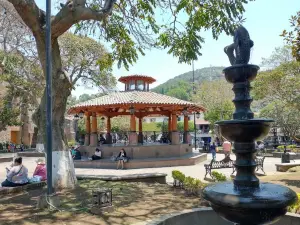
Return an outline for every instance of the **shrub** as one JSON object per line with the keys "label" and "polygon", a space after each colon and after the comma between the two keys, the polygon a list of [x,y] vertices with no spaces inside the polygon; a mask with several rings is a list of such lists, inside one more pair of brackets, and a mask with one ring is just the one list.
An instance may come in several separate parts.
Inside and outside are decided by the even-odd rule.
{"label": "shrub", "polygon": [[279,145],[277,148],[278,151],[284,151],[284,145]]}
{"label": "shrub", "polygon": [[71,147],[76,145],[76,144],[75,140],[72,140],[68,142],[68,147]]}
{"label": "shrub", "polygon": [[216,171],[212,171],[212,177],[214,181],[218,182],[222,182],[227,181],[227,179],[225,175]]}
{"label": "shrub", "polygon": [[300,213],[300,193],[297,193],[298,198],[297,202],[292,205],[288,207],[288,211],[294,213]]}
{"label": "shrub", "polygon": [[198,195],[200,189],[204,188],[207,185],[203,183],[198,179],[193,178],[189,176],[185,178],[184,183],[184,187],[188,195]]}
{"label": "shrub", "polygon": [[172,176],[174,180],[178,180],[179,182],[184,183],[185,179],[185,175],[181,172],[177,170],[173,170],[172,172]]}
{"label": "shrub", "polygon": [[300,166],[296,166],[296,167],[291,168],[287,171],[290,172],[300,172]]}

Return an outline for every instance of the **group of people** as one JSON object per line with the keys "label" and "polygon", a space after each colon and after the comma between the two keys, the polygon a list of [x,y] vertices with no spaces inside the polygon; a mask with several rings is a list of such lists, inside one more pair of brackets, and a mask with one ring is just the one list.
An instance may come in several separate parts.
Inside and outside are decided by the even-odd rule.
{"label": "group of people", "polygon": [[[232,143],[227,140],[225,140],[222,145],[223,149],[223,150],[225,157],[228,157],[230,155],[231,151]],[[213,160],[216,160],[216,154],[218,150],[218,146],[214,143],[216,142],[213,142],[211,143],[209,148],[211,153],[212,153],[212,156]]]}
{"label": "group of people", "polygon": [[45,181],[47,178],[47,172],[45,162],[43,159],[39,159],[36,161],[37,165],[33,174],[33,177],[29,179],[28,174],[28,170],[22,163],[22,157],[16,157],[13,163],[10,168],[6,168],[6,180],[1,183],[2,188],[3,187],[13,187],[22,186],[27,184],[30,182],[36,182]]}
{"label": "group of people", "polygon": [[[118,162],[117,164],[117,168],[118,170],[120,166],[122,170],[123,168],[124,170],[124,162],[125,164],[128,160],[128,158],[126,152],[124,148],[122,148],[119,153],[117,157],[114,160]],[[73,147],[71,149],[71,155],[74,160],[80,160],[81,158],[81,154],[79,150],[77,148]],[[97,147],[94,153],[91,157],[91,160],[98,160],[102,159],[102,151],[98,148]]]}

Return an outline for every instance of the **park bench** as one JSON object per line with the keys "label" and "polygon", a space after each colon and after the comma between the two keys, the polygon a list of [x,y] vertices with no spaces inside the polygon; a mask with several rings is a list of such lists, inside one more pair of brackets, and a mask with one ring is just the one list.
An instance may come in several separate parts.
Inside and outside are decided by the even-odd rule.
{"label": "park bench", "polygon": [[[207,174],[210,174],[211,177],[211,170],[214,169],[231,168],[233,168],[233,170],[232,174],[234,174],[236,170],[235,166],[234,165],[235,161],[231,160],[229,156],[227,158],[226,156],[223,160],[219,161],[212,160],[210,164],[205,164],[204,166],[206,170],[206,173],[204,178],[206,178]],[[264,175],[265,174],[264,167],[264,162],[265,156],[261,157],[256,157],[255,160],[257,165],[256,170],[257,172],[259,169],[263,171]]]}
{"label": "park bench", "polygon": [[212,161],[208,164],[204,164],[205,170],[206,168],[206,173],[204,178],[206,178],[207,174],[211,174],[210,175],[212,178],[211,171],[212,169],[216,169],[229,168],[233,168],[233,173],[231,174],[233,174],[235,170],[234,169],[234,164],[233,166],[234,161],[230,159],[230,156],[225,157],[223,160],[219,161],[215,161],[213,158]]}

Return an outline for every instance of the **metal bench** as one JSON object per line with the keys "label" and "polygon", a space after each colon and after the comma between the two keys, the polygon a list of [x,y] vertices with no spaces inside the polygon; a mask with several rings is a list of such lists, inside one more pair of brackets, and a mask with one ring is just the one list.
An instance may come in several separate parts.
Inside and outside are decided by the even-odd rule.
{"label": "metal bench", "polygon": [[213,160],[209,163],[211,164],[204,164],[205,170],[206,168],[206,173],[204,178],[206,178],[207,174],[211,174],[210,175],[212,178],[211,171],[212,169],[216,169],[229,168],[233,168],[233,170],[232,175],[235,171],[235,169],[233,163],[234,165],[234,161],[230,159],[230,156],[228,156],[223,159],[224,160],[218,161]]}
{"label": "metal bench", "polygon": [[[207,174],[209,173],[211,177],[211,170],[214,169],[231,168],[233,168],[233,170],[232,174],[234,174],[236,170],[235,165],[234,166],[235,161],[231,160],[229,156],[220,161],[216,161],[212,160],[210,164],[205,164],[204,166],[206,170],[206,173],[204,178],[206,178]],[[261,157],[256,157],[255,160],[257,165],[256,170],[257,172],[259,169],[263,171],[264,175],[265,173],[264,168],[264,164],[265,156]]]}

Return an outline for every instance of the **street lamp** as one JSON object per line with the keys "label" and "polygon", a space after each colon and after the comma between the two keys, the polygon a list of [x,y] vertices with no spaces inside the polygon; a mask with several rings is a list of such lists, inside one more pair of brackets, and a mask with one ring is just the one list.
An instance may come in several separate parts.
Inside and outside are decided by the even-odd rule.
{"label": "street lamp", "polygon": [[201,115],[198,111],[196,114],[196,118],[199,119],[200,119],[200,115]]}
{"label": "street lamp", "polygon": [[79,119],[79,115],[77,114],[74,116],[74,120],[78,121]]}

